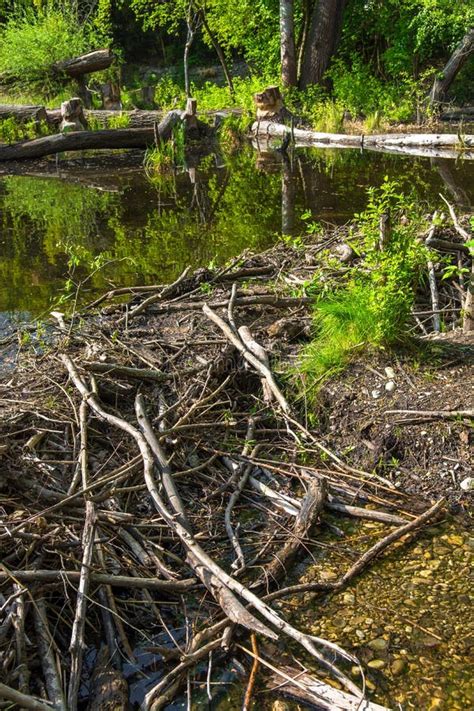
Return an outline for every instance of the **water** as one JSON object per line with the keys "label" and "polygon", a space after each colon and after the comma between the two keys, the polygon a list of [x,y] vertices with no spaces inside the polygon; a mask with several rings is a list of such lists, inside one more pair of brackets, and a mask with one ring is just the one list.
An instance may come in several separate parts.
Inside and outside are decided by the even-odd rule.
{"label": "water", "polygon": [[365,207],[367,186],[380,185],[385,175],[400,182],[405,191],[412,190],[428,207],[439,202],[439,191],[464,210],[474,201],[474,162],[405,157],[347,150],[316,149],[297,152],[290,166],[275,153],[258,156],[249,146],[232,156],[207,155],[176,174],[148,179],[142,166],[142,154],[122,154],[114,158],[91,157],[62,163],[48,162],[40,177],[25,175],[0,175],[0,334],[14,318],[22,320],[48,311],[92,273],[81,287],[83,300],[111,286],[171,281],[189,264],[194,267],[224,262],[246,249],[261,250],[273,244],[283,234],[296,234],[304,228],[301,213],[309,211],[315,220],[341,224]]}

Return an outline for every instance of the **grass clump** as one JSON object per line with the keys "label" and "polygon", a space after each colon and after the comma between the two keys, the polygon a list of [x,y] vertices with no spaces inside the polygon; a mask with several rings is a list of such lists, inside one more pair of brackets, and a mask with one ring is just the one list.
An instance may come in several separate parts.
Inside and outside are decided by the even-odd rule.
{"label": "grass clump", "polygon": [[[313,397],[322,383],[328,378],[342,371],[362,348],[390,347],[407,339],[406,326],[414,301],[416,288],[421,278],[422,268],[426,263],[428,252],[424,244],[417,240],[423,218],[418,208],[398,191],[398,185],[386,179],[380,189],[369,188],[369,199],[366,211],[358,216],[358,250],[360,259],[345,277],[345,284],[330,294],[323,293],[317,298],[314,315],[315,334],[311,342],[304,350],[299,369],[305,376],[305,386],[308,394]],[[392,224],[389,242],[382,252],[379,248],[379,221],[382,214],[389,214]]]}

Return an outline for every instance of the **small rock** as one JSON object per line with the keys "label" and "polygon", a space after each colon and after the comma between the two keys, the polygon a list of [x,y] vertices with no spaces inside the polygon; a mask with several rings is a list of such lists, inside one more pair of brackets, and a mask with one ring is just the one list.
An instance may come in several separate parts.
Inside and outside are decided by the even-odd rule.
{"label": "small rock", "polygon": [[378,399],[380,396],[380,390],[374,389],[371,393],[373,398],[376,399]]}
{"label": "small rock", "polygon": [[403,673],[404,670],[406,666],[406,660],[402,659],[395,659],[392,664],[390,668],[393,676],[398,676]]}
{"label": "small rock", "polygon": [[351,246],[346,243],[343,243],[336,246],[335,251],[339,259],[343,263],[348,263],[354,260],[355,256],[356,256],[354,251]]}
{"label": "small rock", "polygon": [[464,491],[470,491],[474,490],[474,477],[466,477],[466,478],[462,480],[460,484],[460,488]]}
{"label": "small rock", "polygon": [[396,385],[394,381],[393,380],[389,380],[385,385],[385,390],[388,392],[392,392],[396,389]]}
{"label": "small rock", "polygon": [[462,536],[454,534],[452,534],[448,536],[447,540],[450,545],[457,546],[462,546],[464,542],[464,540]]}
{"label": "small rock", "polygon": [[373,650],[378,651],[383,651],[387,649],[388,645],[388,641],[382,638],[377,638],[368,642],[368,647]]}
{"label": "small rock", "polygon": [[388,379],[393,380],[395,377],[395,373],[392,367],[386,367],[385,369],[385,373]]}
{"label": "small rock", "polygon": [[385,661],[380,659],[375,659],[368,662],[368,667],[372,668],[373,669],[382,669],[385,665]]}

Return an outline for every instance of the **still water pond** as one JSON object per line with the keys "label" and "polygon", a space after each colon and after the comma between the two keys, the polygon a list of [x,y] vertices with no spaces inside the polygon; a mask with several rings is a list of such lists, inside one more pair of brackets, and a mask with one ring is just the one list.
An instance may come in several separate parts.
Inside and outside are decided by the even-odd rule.
{"label": "still water pond", "polygon": [[69,264],[74,263],[74,282],[95,271],[83,288],[86,297],[109,286],[171,281],[188,265],[203,266],[213,261],[221,263],[245,249],[262,250],[284,234],[295,234],[303,230],[302,213],[309,211],[315,220],[341,224],[365,207],[367,187],[380,185],[385,175],[400,182],[405,191],[411,191],[428,205],[439,201],[439,191],[463,208],[468,208],[474,200],[474,162],[406,157],[345,150],[312,150],[298,152],[289,165],[276,153],[258,157],[249,146],[232,157],[209,155],[173,175],[150,180],[143,171],[141,154],[123,154],[114,158],[93,157],[56,164],[52,161],[46,164],[40,175],[0,175],[0,310],[4,323],[16,314],[23,318],[40,314],[51,308],[68,286]]}

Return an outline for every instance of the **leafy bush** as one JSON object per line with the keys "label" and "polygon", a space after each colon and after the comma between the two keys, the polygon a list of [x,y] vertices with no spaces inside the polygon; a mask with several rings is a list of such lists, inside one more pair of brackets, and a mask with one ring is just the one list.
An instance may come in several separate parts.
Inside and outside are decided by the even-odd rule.
{"label": "leafy bush", "polygon": [[[358,248],[365,257],[349,273],[345,287],[329,295],[323,293],[316,304],[314,318],[315,336],[304,352],[300,369],[306,376],[307,390],[314,395],[314,389],[327,378],[343,369],[360,348],[369,346],[376,347],[393,345],[405,337],[405,328],[414,300],[415,289],[421,275],[421,267],[425,265],[428,253],[425,246],[416,240],[422,218],[415,205],[400,193],[398,185],[386,179],[380,189],[370,188],[367,211],[357,216],[360,243]],[[378,248],[380,216],[387,213],[391,214],[392,224],[390,239],[383,252]],[[410,214],[410,220],[406,220],[406,214]]]}
{"label": "leafy bush", "polygon": [[34,119],[26,122],[21,122],[12,117],[6,119],[0,120],[0,142],[7,143],[12,143],[35,138],[42,135],[46,135],[51,132],[51,126],[44,122],[36,122]]}
{"label": "leafy bush", "polygon": [[69,5],[53,6],[51,2],[41,9],[25,8],[12,15],[0,33],[0,74],[5,82],[12,83],[16,89],[35,88],[47,94],[56,91],[60,83],[59,78],[54,76],[53,69],[54,64],[81,54],[90,49],[87,27],[80,23],[76,14]]}

